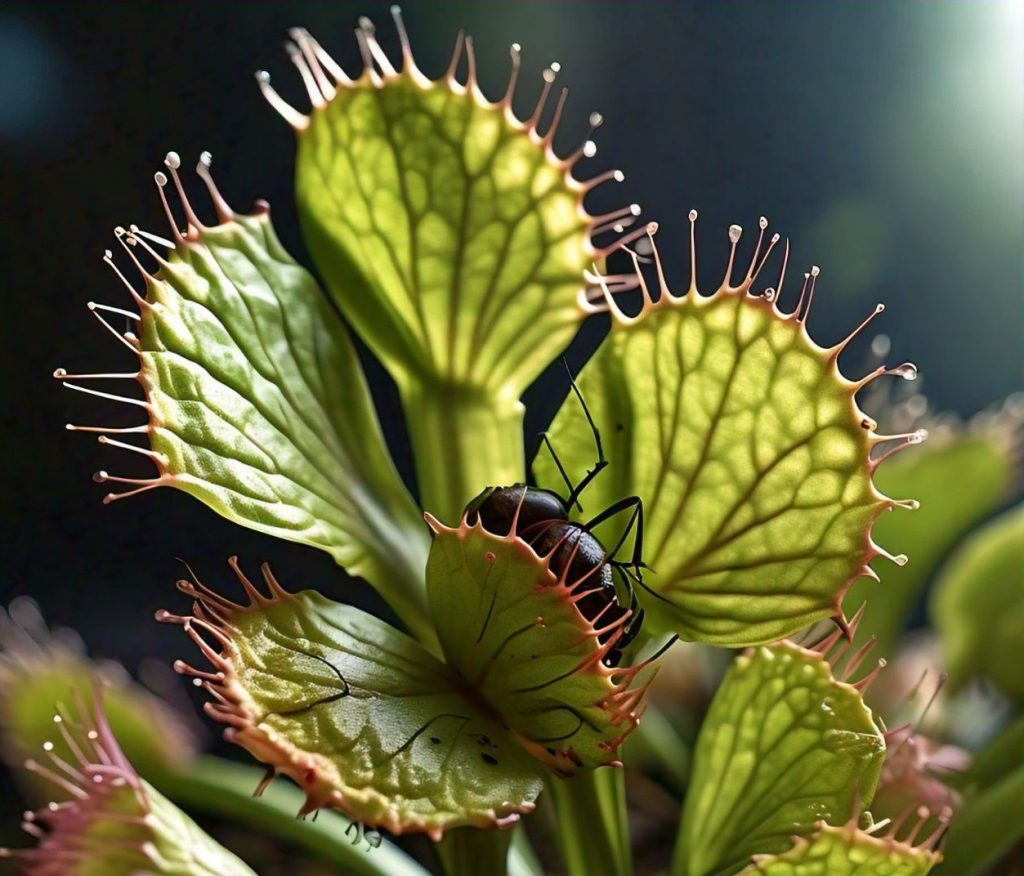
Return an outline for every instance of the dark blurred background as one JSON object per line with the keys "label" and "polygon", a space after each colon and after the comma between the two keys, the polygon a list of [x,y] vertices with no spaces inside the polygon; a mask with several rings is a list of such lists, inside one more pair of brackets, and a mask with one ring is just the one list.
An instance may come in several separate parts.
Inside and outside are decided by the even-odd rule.
{"label": "dark blurred background", "polygon": [[[920,366],[932,404],[968,415],[1024,384],[1024,5],[1018,0],[896,0],[748,2],[408,2],[403,9],[420,65],[430,75],[441,74],[459,27],[474,34],[484,88],[495,97],[505,85],[510,42],[524,45],[523,111],[537,95],[540,69],[556,59],[572,92],[560,142],[566,150],[582,139],[589,111],[604,113],[597,158],[584,163],[583,175],[616,166],[628,176],[611,206],[634,200],[663,225],[659,243],[672,276],[686,283],[686,211],[698,207],[707,284],[717,280],[731,221],[753,229],[761,213],[794,242],[794,265],[823,267],[811,330],[823,343],[839,339],[881,299],[889,308],[877,326],[893,336],[892,363],[910,358]],[[374,0],[318,2],[5,2],[0,8],[0,181],[3,302],[3,546],[0,603],[31,593],[52,623],[77,627],[94,653],[136,665],[146,656],[166,660],[187,649],[180,632],[152,622],[155,608],[185,606],[172,587],[184,556],[211,582],[226,582],[228,554],[272,562],[285,584],[371,601],[363,583],[348,585],[328,556],[243,530],[170,489],[105,507],[89,473],[101,468],[126,471],[125,455],[64,430],[64,423],[132,424],[134,412],[63,390],[50,376],[56,366],[85,371],[128,370],[134,362],[85,311],[88,299],[124,305],[126,297],[100,259],[116,224],[134,223],[166,233],[151,177],[170,148],[192,162],[203,148],[213,152],[219,185],[238,208],[261,196],[272,202],[277,230],[290,251],[308,264],[292,205],[293,133],[260,97],[252,73],[265,66],[284,95],[305,108],[302,88],[280,45],[290,25],[305,24],[351,71],[360,68],[352,29],[359,14],[374,16],[386,47],[396,48],[387,4]],[[368,362],[386,431],[406,476],[411,468],[394,392],[379,368]],[[543,428],[565,390],[564,374],[555,368],[529,394],[528,432]],[[580,364],[607,327],[593,319],[569,355]],[[846,369],[856,372],[864,346],[847,354]]]}

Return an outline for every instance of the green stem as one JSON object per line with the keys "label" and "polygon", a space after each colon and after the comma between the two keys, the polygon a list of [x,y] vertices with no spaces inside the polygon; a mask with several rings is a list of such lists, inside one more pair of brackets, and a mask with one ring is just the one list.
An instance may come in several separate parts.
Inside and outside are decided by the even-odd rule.
{"label": "green stem", "polygon": [[692,753],[690,747],[664,712],[653,703],[649,703],[639,725],[626,742],[626,751],[631,766],[647,766],[670,783],[675,791],[682,793],[688,785]]}
{"label": "green stem", "polygon": [[394,568],[379,564],[380,570],[372,573],[367,579],[387,605],[391,608],[409,633],[435,655],[441,655],[441,650],[427,604],[422,568],[417,579],[413,576],[395,577]]}
{"label": "green stem", "polygon": [[[524,480],[523,407],[516,397],[498,395],[484,390],[410,379],[399,380],[399,389],[413,451],[422,507],[447,524],[457,523],[469,501],[487,486],[510,485]],[[505,831],[463,829],[450,832],[438,845],[437,850],[446,874],[456,876],[485,873],[503,876],[508,872],[510,833]]]}
{"label": "green stem", "polygon": [[524,825],[520,824],[513,829],[512,839],[508,859],[508,870],[509,876],[544,876],[544,871],[541,863],[531,844]]}
{"label": "green stem", "polygon": [[449,385],[421,384],[411,380],[400,386],[401,397],[410,435],[423,508],[446,523],[453,524],[459,520],[467,503],[487,486],[510,485],[524,480],[524,452],[522,428],[524,408],[516,398],[496,396],[488,391]]}
{"label": "green stem", "polygon": [[568,780],[553,778],[546,784],[554,804],[558,829],[565,859],[567,876],[631,876],[633,871],[625,796],[625,770],[607,768],[583,772]]}
{"label": "green stem", "polygon": [[448,876],[461,876],[467,874],[485,873],[489,876],[506,876],[512,832],[504,830],[482,830],[474,828],[460,828],[447,834],[436,847],[444,872]]}
{"label": "green stem", "polygon": [[429,876],[428,871],[397,847],[386,841],[377,848],[367,849],[366,841],[353,845],[351,832],[347,837],[345,831],[352,822],[332,810],[321,811],[317,820],[297,820],[295,816],[305,800],[305,795],[297,788],[283,781],[274,782],[260,798],[251,796],[263,773],[259,769],[210,756],[202,756],[190,765],[187,771],[148,771],[146,777],[156,788],[176,803],[189,810],[222,817],[283,840],[333,865],[338,872],[358,876]]}

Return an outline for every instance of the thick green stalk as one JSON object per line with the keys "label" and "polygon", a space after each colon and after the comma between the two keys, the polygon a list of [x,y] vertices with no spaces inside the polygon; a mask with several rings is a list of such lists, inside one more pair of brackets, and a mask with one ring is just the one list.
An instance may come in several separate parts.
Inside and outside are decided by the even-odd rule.
{"label": "thick green stalk", "polygon": [[511,830],[491,831],[487,832],[474,829],[458,830],[448,835],[436,848],[446,874],[503,874],[507,872],[508,876],[544,876],[544,872],[521,823]]}
{"label": "thick green stalk", "polygon": [[463,874],[492,874],[503,876],[508,872],[509,849],[513,832],[506,830],[482,830],[475,828],[461,828],[448,833],[436,848],[446,876],[463,876]]}
{"label": "thick green stalk", "polygon": [[[414,455],[423,507],[449,524],[459,519],[468,501],[487,486],[511,485],[525,480],[522,422],[524,409],[518,399],[450,385],[422,384],[410,381],[399,386]],[[567,781],[552,779],[547,786],[554,796],[568,876],[630,876],[632,868],[625,800],[623,771],[608,769],[587,773]],[[464,831],[455,831],[443,840],[438,851],[449,876],[487,872],[502,876],[508,857],[508,840],[495,830],[471,837]]]}
{"label": "thick green stalk", "polygon": [[[523,407],[517,398],[496,396],[486,391],[447,384],[424,383],[412,379],[398,383],[414,456],[422,506],[444,522],[454,523],[459,520],[467,503],[486,486],[510,485],[524,480]],[[502,876],[508,871],[510,833],[463,829],[450,832],[438,846],[438,854],[448,876],[458,876],[485,873]]]}
{"label": "thick green stalk", "polygon": [[508,870],[509,876],[545,876],[543,867],[534,849],[531,844],[524,825],[520,824],[513,830],[508,859]]}
{"label": "thick green stalk", "polygon": [[368,848],[365,840],[353,844],[354,830],[346,834],[351,822],[336,812],[322,811],[317,820],[298,820],[295,816],[306,798],[302,791],[285,781],[274,782],[259,799],[251,795],[263,774],[259,769],[211,756],[199,757],[186,771],[148,771],[145,778],[173,801],[189,811],[221,816],[260,832],[270,834],[334,866],[337,872],[353,876],[428,876],[428,871],[397,847],[385,840],[378,848]]}
{"label": "thick green stalk", "polygon": [[553,801],[568,876],[630,876],[633,872],[625,794],[625,770],[608,768],[582,772],[570,779],[551,778],[546,785]]}
{"label": "thick green stalk", "polygon": [[482,390],[451,385],[423,384],[411,380],[399,387],[413,450],[423,508],[450,525],[457,522],[469,500],[487,486],[509,485],[524,481],[523,406],[515,397],[500,397]]}

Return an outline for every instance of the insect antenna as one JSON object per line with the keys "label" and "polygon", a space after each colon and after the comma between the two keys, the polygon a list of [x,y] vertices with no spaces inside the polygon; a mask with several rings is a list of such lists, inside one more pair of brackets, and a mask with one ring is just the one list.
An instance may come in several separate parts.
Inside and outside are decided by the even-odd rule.
{"label": "insect antenna", "polygon": [[608,562],[615,568],[620,569],[627,575],[634,584],[639,586],[652,597],[673,606],[673,604],[670,599],[654,590],[643,581],[642,577],[633,570],[632,564],[613,561]]}
{"label": "insect antenna", "polygon": [[598,460],[578,484],[572,489],[566,501],[567,506],[576,505],[582,512],[582,507],[579,502],[579,497],[586,488],[593,480],[608,464],[604,453],[601,435],[582,394],[572,374],[567,362],[563,357],[563,364],[566,369],[572,391],[577,398],[593,434]]}

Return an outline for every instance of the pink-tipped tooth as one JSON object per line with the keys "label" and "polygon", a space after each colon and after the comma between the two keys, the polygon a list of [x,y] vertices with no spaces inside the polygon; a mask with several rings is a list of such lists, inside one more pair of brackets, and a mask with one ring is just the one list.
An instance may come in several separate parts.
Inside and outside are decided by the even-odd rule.
{"label": "pink-tipped tooth", "polygon": [[208,151],[202,151],[196,166],[196,173],[203,181],[206,186],[219,220],[223,225],[234,219],[235,213],[222,194],[216,184],[212,172],[212,154]]}

